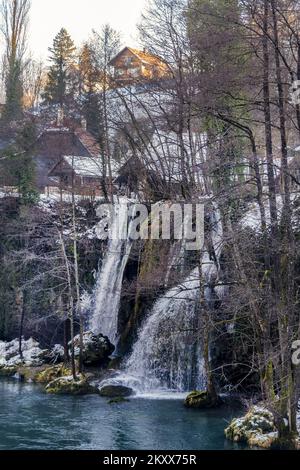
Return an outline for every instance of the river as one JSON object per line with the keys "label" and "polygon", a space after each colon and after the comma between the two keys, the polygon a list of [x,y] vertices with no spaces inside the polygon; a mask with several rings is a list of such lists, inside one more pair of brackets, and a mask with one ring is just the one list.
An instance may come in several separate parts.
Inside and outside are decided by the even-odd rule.
{"label": "river", "polygon": [[185,409],[180,399],[165,399],[133,398],[127,403],[109,405],[107,400],[96,395],[79,397],[46,395],[39,386],[31,384],[22,384],[17,381],[0,379],[0,450],[52,449],[61,450],[66,449],[89,450],[136,450],[140,449],[181,450],[224,449],[241,448],[224,438],[224,429],[231,418],[237,415],[237,410],[226,406],[216,410],[202,411]]}

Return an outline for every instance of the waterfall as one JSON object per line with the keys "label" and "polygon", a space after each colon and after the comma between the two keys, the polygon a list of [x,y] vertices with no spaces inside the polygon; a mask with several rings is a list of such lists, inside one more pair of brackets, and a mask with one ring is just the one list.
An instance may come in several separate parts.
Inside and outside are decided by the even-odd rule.
{"label": "waterfall", "polygon": [[[183,282],[171,289],[157,300],[141,328],[132,352],[125,365],[125,371],[113,379],[108,379],[109,383],[123,384],[131,387],[138,393],[173,391],[180,392],[204,388],[206,383],[201,340],[199,332],[195,331],[199,325],[199,273],[199,269],[195,268]],[[220,287],[213,288],[211,284],[218,276],[223,234],[219,213],[215,208],[210,217],[211,232],[210,237],[213,248],[213,256],[210,250],[206,249],[203,254],[202,261],[202,272],[205,283],[205,297],[208,304],[212,302],[213,292],[221,298],[223,291]]]}
{"label": "waterfall", "polygon": [[194,330],[197,319],[197,308],[199,297],[199,278],[198,269],[195,269],[185,281],[181,284],[170,290],[156,302],[140,333],[131,355],[126,365],[126,374],[130,377],[134,377],[137,382],[139,391],[150,391],[161,389],[183,391],[203,386],[205,382],[201,349],[201,345],[198,340],[198,336]]}
{"label": "waterfall", "polygon": [[[106,336],[114,343],[116,343],[118,334],[118,317],[123,277],[125,268],[127,264],[132,245],[130,238],[130,221],[128,225],[128,202],[123,202],[113,206],[112,223],[110,230],[110,236],[107,251],[103,261],[102,266],[97,276],[94,298],[94,306],[90,322],[90,329],[96,333],[101,333]],[[120,237],[121,234],[128,234],[124,238]]]}

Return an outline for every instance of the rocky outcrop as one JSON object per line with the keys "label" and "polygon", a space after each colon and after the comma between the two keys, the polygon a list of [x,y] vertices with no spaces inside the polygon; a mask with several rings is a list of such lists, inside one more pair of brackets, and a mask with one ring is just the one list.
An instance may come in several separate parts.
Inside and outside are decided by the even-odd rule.
{"label": "rocky outcrop", "polygon": [[[19,350],[19,341],[16,339],[10,342],[0,342],[0,377],[12,377],[21,381],[32,382],[45,385],[45,389],[47,393],[82,395],[93,393],[99,393],[98,384],[93,385],[92,382],[106,374],[104,367],[110,362],[110,356],[114,350],[114,346],[109,342],[108,338],[100,334],[96,335],[91,332],[85,332],[83,339],[83,361],[87,369],[84,374],[78,374],[76,380],[73,379],[72,372],[70,366],[66,366],[63,362],[64,356],[64,348],[60,345],[56,345],[50,350],[42,349],[37,341],[31,339],[22,341],[22,353],[23,357],[20,357]],[[80,339],[78,335],[74,338],[75,352],[75,357],[78,358],[80,349]],[[128,396],[128,391],[119,390],[107,396],[111,397]],[[76,367],[78,370],[78,361],[76,361]]]}
{"label": "rocky outcrop", "polygon": [[90,384],[87,379],[84,375],[80,374],[75,381],[72,376],[61,377],[56,379],[52,381],[46,386],[45,391],[50,394],[71,395],[85,395],[90,394],[97,393],[97,389]]}
{"label": "rocky outcrop", "polygon": [[[109,362],[111,354],[114,352],[115,348],[110,342],[109,339],[101,334],[95,334],[90,331],[84,333],[83,338],[83,349],[82,353],[83,357],[83,363],[87,366],[106,366]],[[79,357],[80,347],[80,339],[79,335],[74,338],[75,356],[77,358]],[[71,343],[68,345],[71,346]]]}
{"label": "rocky outcrop", "polygon": [[[25,380],[27,376],[30,376],[30,381],[35,381],[35,373],[27,373],[26,369],[39,368],[46,365],[52,366],[57,364],[62,365],[64,358],[64,350],[63,346],[56,344],[52,349],[42,349],[37,341],[31,338],[27,340],[22,339],[22,358],[19,352],[19,339],[8,342],[0,341],[0,376],[4,376],[8,377],[15,376]],[[91,332],[85,332],[83,338],[83,362],[85,366],[106,367],[110,360],[110,356],[115,349],[106,336],[105,338],[102,334],[96,335]],[[61,375],[56,375],[57,371],[62,370],[63,366],[50,369],[42,373],[53,375],[48,382]],[[74,338],[75,352],[75,357],[78,358],[80,349],[80,339],[78,335]],[[47,379],[42,379],[43,383],[47,383]]]}
{"label": "rocky outcrop", "polygon": [[30,367],[36,367],[40,366],[49,360],[50,351],[46,349],[42,349],[37,341],[31,338],[30,339],[22,341],[22,353],[23,357],[20,356],[19,351],[19,343],[18,338],[10,342],[0,342],[0,368],[13,368],[18,366],[23,365]]}
{"label": "rocky outcrop", "polygon": [[71,375],[71,370],[63,364],[59,364],[51,367],[48,367],[43,370],[37,374],[34,380],[36,383],[47,384],[48,384],[54,380],[59,378],[66,377]]}
{"label": "rocky outcrop", "polygon": [[253,406],[244,417],[233,419],[229,426],[225,430],[225,436],[229,439],[235,442],[243,442],[252,447],[270,448],[277,438],[278,437],[278,433],[276,429],[273,414],[265,408],[260,406]]}
{"label": "rocky outcrop", "polygon": [[192,391],[186,398],[184,404],[187,408],[204,409],[212,408],[220,405],[221,404],[221,400],[220,398],[214,399],[211,397],[207,391]]}

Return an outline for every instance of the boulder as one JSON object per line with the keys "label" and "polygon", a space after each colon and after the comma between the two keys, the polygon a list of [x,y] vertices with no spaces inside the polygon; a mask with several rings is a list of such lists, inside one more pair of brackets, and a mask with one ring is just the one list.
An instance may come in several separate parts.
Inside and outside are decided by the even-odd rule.
{"label": "boulder", "polygon": [[97,390],[89,383],[84,375],[79,375],[77,379],[78,380],[74,380],[72,376],[61,377],[56,379],[52,381],[46,386],[45,391],[50,394],[71,395],[85,395],[90,394],[97,393]]}
{"label": "boulder", "polygon": [[[110,355],[114,352],[115,348],[110,342],[109,339],[101,334],[95,334],[90,331],[84,333],[83,338],[83,363],[87,366],[106,366],[109,362]],[[79,335],[74,338],[74,343],[75,357],[78,358],[80,350],[80,337]],[[70,341],[69,345],[70,347],[72,343]]]}
{"label": "boulder", "polygon": [[49,353],[49,351],[44,349],[44,350],[40,348],[39,343],[32,338],[26,340],[22,339],[22,350],[23,358],[20,357],[19,352],[19,340],[15,339],[9,342],[0,342],[0,366],[10,367],[14,367],[18,366],[23,365],[31,367],[36,367],[40,366],[45,363],[45,359]]}
{"label": "boulder", "polygon": [[113,398],[125,398],[130,396],[133,394],[133,390],[130,388],[122,385],[112,384],[106,384],[108,385],[103,385],[99,390],[99,394],[104,397]]}
{"label": "boulder", "polygon": [[63,364],[58,364],[60,365],[55,365],[51,367],[49,367],[49,366],[37,374],[34,380],[35,382],[43,384],[47,384],[58,378],[69,376],[71,375],[71,370],[68,368]]}
{"label": "boulder", "polygon": [[276,429],[273,414],[265,408],[261,406],[253,406],[247,413],[246,415],[240,418],[233,419],[229,426],[225,430],[225,437],[235,442],[242,442],[246,443],[251,447],[270,448],[279,435]]}
{"label": "boulder", "polygon": [[187,396],[185,400],[184,405],[189,408],[204,409],[212,408],[221,404],[221,400],[219,397],[216,402],[216,400],[211,398],[211,397],[207,391],[193,391]]}
{"label": "boulder", "polygon": [[15,367],[2,365],[1,367],[0,365],[0,377],[13,377],[17,372],[17,368]]}

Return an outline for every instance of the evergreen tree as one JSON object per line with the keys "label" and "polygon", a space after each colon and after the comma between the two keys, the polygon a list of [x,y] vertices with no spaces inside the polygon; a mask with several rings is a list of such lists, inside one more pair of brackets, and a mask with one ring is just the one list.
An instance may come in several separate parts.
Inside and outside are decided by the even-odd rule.
{"label": "evergreen tree", "polygon": [[12,60],[8,68],[8,72],[5,81],[5,87],[6,101],[3,118],[5,122],[9,122],[14,119],[20,119],[22,112],[22,107],[23,89],[21,71],[21,65],[20,61]]}
{"label": "evergreen tree", "polygon": [[50,59],[52,64],[48,73],[48,78],[43,97],[46,103],[64,105],[68,97],[72,96],[74,82],[75,54],[76,48],[73,41],[68,33],[63,27],[54,39],[52,48],[48,48],[51,54]]}
{"label": "evergreen tree", "polygon": [[86,119],[89,130],[98,136],[100,118],[99,113],[99,97],[97,93],[101,86],[101,73],[96,63],[94,51],[90,43],[85,43],[79,55],[79,70],[78,89],[80,104],[82,112]]}
{"label": "evergreen tree", "polygon": [[30,205],[35,203],[39,197],[35,185],[35,164],[33,158],[34,149],[36,140],[36,128],[32,122],[26,122],[17,135],[15,143],[4,152],[5,157],[4,171],[4,175],[12,184],[18,188],[21,203],[24,205]]}
{"label": "evergreen tree", "polygon": [[101,79],[101,74],[95,62],[95,54],[92,47],[89,43],[85,43],[82,48],[79,55],[79,95],[92,94],[96,92],[100,85]]}

